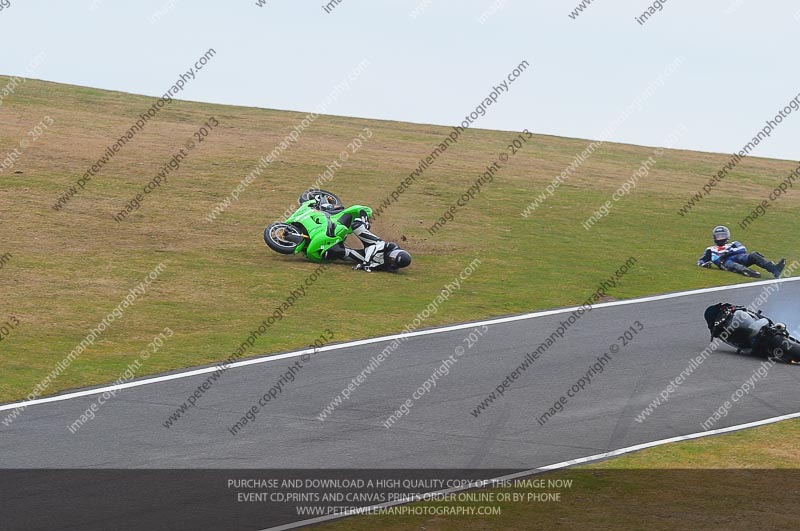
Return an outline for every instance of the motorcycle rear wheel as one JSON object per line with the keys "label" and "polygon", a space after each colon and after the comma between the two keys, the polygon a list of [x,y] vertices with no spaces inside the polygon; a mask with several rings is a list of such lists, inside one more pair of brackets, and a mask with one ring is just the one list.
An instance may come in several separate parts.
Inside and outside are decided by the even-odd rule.
{"label": "motorcycle rear wheel", "polygon": [[800,364],[800,341],[788,335],[787,337],[783,338],[780,345],[781,355],[779,359],[784,362],[794,364]]}
{"label": "motorcycle rear wheel", "polygon": [[344,208],[344,203],[337,195],[329,191],[318,189],[308,189],[301,194],[298,201],[301,205],[310,200],[315,200],[319,201],[324,198],[328,203],[332,204],[336,208]]}

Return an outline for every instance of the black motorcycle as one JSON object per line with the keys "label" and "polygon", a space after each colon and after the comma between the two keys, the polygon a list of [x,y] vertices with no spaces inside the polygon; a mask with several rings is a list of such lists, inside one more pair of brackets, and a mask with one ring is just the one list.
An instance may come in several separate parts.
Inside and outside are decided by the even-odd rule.
{"label": "black motorcycle", "polygon": [[800,341],[790,335],[784,323],[776,323],[767,317],[763,315],[761,311],[753,312],[744,307],[725,303],[720,303],[707,308],[704,315],[713,339],[717,338],[737,349],[737,353],[743,353],[765,358],[784,363],[800,364]]}

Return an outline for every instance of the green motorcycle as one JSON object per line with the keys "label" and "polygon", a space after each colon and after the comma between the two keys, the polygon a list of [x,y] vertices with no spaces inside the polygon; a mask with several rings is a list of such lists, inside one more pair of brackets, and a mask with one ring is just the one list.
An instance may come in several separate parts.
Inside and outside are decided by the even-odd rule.
{"label": "green motorcycle", "polygon": [[366,206],[354,205],[346,208],[340,198],[334,193],[318,189],[311,189],[302,193],[299,199],[300,207],[284,222],[273,223],[264,230],[264,240],[271,249],[279,253],[289,255],[302,253],[313,262],[321,263],[333,261],[325,258],[325,254],[331,247],[344,242],[352,232],[350,220],[364,216],[372,218],[372,209]]}

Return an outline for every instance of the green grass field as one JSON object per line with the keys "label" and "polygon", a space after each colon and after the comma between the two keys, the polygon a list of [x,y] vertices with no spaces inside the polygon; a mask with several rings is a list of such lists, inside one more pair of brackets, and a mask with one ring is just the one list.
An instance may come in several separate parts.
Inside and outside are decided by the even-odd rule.
{"label": "green grass field", "polygon": [[[263,228],[286,210],[366,127],[373,134],[325,185],[349,202],[378,206],[439,142],[451,128],[320,115],[213,223],[206,217],[305,116],[299,113],[175,101],[161,111],[59,212],[50,207],[155,100],[141,96],[28,80],[2,102],[0,129],[0,160],[17,148],[21,153],[0,174],[0,258],[0,322],[18,322],[0,342],[0,401],[23,400],[158,263],[167,268],[137,301],[44,390],[43,395],[115,380],[165,326],[175,333],[136,376],[224,360],[317,268],[297,257],[283,257],[268,250],[262,240]],[[330,328],[337,342],[401,331],[476,256],[482,263],[460,290],[422,325],[431,326],[581,303],[631,255],[639,262],[609,294],[616,299],[743,282],[745,278],[694,266],[716,224],[729,224],[736,238],[769,256],[795,258],[800,236],[795,229],[800,205],[790,194],[745,232],[736,230],[736,224],[796,166],[795,162],[749,158],[685,218],[677,209],[726,163],[729,155],[668,150],[631,194],[613,206],[612,213],[587,232],[581,225],[640,165],[653,148],[608,143],[604,145],[530,217],[520,213],[589,142],[535,134],[466,207],[433,236],[426,230],[463,194],[519,133],[468,129],[374,224],[374,232],[402,243],[414,256],[414,266],[396,275],[355,273],[345,264],[331,266],[255,345],[248,356],[304,347]],[[677,466],[693,455],[704,466],[737,466],[741,456],[725,453],[725,448],[751,445],[761,458],[742,466],[798,466],[796,446],[789,445],[800,431],[796,422],[773,427],[646,452],[613,461],[613,466]],[[212,116],[219,124],[141,208],[119,223],[111,219]],[[381,522],[388,529],[514,529],[523,520],[464,524],[444,522]],[[769,430],[778,430],[786,443],[783,454],[766,454]],[[550,518],[554,528],[565,517],[556,511],[519,517]],[[41,135],[28,133],[44,120],[51,124]],[[368,529],[369,523],[348,523],[346,528]]]}
{"label": "green grass field", "polygon": [[[315,269],[311,263],[273,253],[263,244],[262,229],[288,208],[365,127],[373,135],[325,184],[349,202],[378,206],[451,129],[445,127],[321,116],[262,173],[214,223],[206,217],[305,116],[297,113],[176,101],[162,110],[59,212],[50,207],[155,100],[140,96],[29,80],[4,100],[0,125],[0,156],[15,149],[43,119],[53,122],[1,175],[0,252],[13,255],[0,271],[0,322],[15,316],[21,323],[0,343],[0,401],[22,399],[160,262],[167,268],[155,283],[42,393],[113,381],[164,326],[176,333],[141,370],[138,376],[223,360]],[[423,325],[430,326],[580,303],[631,255],[639,262],[610,295],[618,299],[743,281],[742,277],[696,268],[695,261],[708,243],[710,228],[721,222],[734,226],[747,211],[729,209],[732,197],[738,205],[758,202],[795,165],[790,162],[750,158],[686,219],[676,211],[727,158],[723,155],[668,150],[634,192],[613,207],[611,214],[587,232],[580,224],[653,152],[651,148],[606,143],[541,207],[526,219],[520,213],[587,145],[587,141],[534,135],[483,190],[434,236],[426,230],[517,137],[518,133],[468,129],[374,224],[375,233],[400,242],[414,254],[414,266],[397,275],[358,273],[343,264],[329,268],[298,303],[253,346],[252,355],[303,347],[330,328],[336,342],[400,331],[476,256],[482,265],[457,294]],[[797,248],[800,237],[792,225],[800,206],[787,199],[738,237],[770,257]],[[220,122],[158,190],[121,224],[111,219],[212,116]]]}

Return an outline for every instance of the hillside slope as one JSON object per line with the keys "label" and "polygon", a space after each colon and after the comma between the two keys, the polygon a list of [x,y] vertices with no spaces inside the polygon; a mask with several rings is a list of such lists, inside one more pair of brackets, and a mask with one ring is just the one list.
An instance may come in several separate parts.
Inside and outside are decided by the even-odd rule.
{"label": "hillside slope", "polygon": [[[283,304],[282,315],[240,355],[247,356],[305,346],[318,338],[337,341],[396,332],[407,326],[477,257],[475,272],[419,325],[426,326],[581,303],[632,256],[637,262],[608,295],[619,298],[740,282],[743,278],[694,266],[715,224],[729,223],[737,238],[773,257],[798,248],[798,203],[790,194],[744,232],[735,225],[797,166],[793,162],[748,158],[687,216],[678,216],[679,207],[728,161],[728,155],[666,150],[628,196],[613,205],[609,215],[587,230],[582,224],[653,154],[653,148],[605,143],[536,210],[523,217],[526,207],[587,147],[588,141],[499,131],[467,130],[422,172],[419,165],[453,130],[447,127],[325,116],[310,120],[295,142],[281,143],[307,116],[300,113],[176,101],[160,109],[123,143],[113,146],[156,103],[154,98],[29,80],[3,101],[0,124],[0,225],[0,322],[9,321],[9,333],[0,343],[0,402],[23,398],[83,341],[85,347],[39,391],[46,395],[68,388],[116,380],[166,326],[174,333],[136,372],[137,376],[226,359]],[[414,266],[397,275],[356,273],[343,263],[327,268],[290,307],[284,303],[317,269],[312,264],[268,251],[261,238],[264,227],[293,205],[301,190],[314,184],[327,167],[334,169],[323,184],[349,202],[378,206],[395,191],[396,198],[373,224],[374,232],[399,241],[414,254]],[[497,161],[502,167],[437,231],[427,230]],[[161,172],[161,184],[122,217],[125,205]],[[213,221],[208,216],[251,173],[251,181]],[[96,174],[74,196],[64,195],[90,169]],[[138,295],[135,288],[161,263],[163,272]],[[395,190],[416,169],[420,174],[400,195]],[[272,152],[278,156],[268,165],[258,162]],[[117,307],[121,317],[106,318]],[[507,148],[516,138],[521,148]]]}

